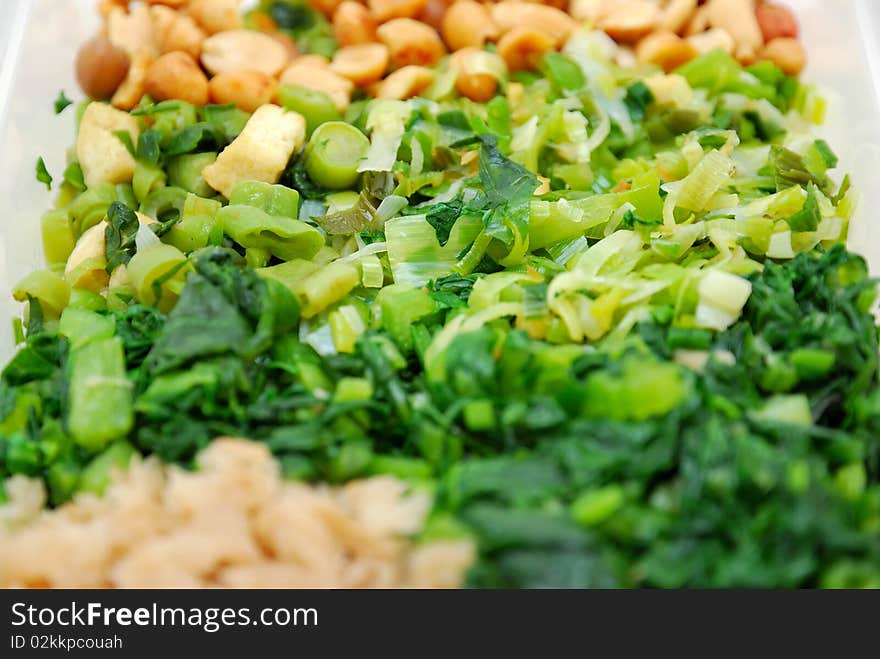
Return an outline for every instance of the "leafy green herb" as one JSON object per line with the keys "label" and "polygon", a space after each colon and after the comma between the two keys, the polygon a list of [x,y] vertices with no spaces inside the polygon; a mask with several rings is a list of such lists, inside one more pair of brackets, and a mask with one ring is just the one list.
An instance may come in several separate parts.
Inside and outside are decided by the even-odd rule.
{"label": "leafy green herb", "polygon": [[70,185],[75,189],[81,192],[86,189],[82,170],[80,164],[73,160],[65,169],[63,176],[64,182]]}
{"label": "leafy green herb", "polygon": [[582,71],[579,65],[570,58],[563,54],[554,52],[550,52],[544,55],[543,65],[549,78],[561,89],[566,90],[577,90],[582,88],[586,82]]}
{"label": "leafy green herb", "polygon": [[46,184],[47,190],[51,190],[51,186],[53,181],[53,177],[49,173],[42,157],[39,157],[36,163],[36,177],[37,181]]}
{"label": "leafy green herb", "polygon": [[161,153],[160,149],[161,133],[154,129],[147,129],[139,136],[136,154],[137,158],[151,164],[158,164]]}
{"label": "leafy green herb", "polygon": [[74,102],[67,98],[64,90],[60,90],[58,96],[54,102],[54,111],[56,115],[61,113],[69,106]]}
{"label": "leafy green herb", "polygon": [[113,131],[113,135],[117,137],[123,144],[132,156],[136,157],[137,153],[135,146],[132,141],[131,135],[128,131],[124,130],[116,130],[118,131]]}
{"label": "leafy green herb", "polygon": [[197,151],[208,151],[216,149],[219,142],[212,125],[206,122],[200,122],[182,129],[171,136],[164,148],[164,155],[168,158]]}
{"label": "leafy green herb", "polygon": [[288,2],[280,2],[275,2],[270,6],[269,13],[272,18],[280,28],[297,32],[305,31],[312,27],[315,22],[314,12],[304,3],[300,4]]}
{"label": "leafy green herb", "polygon": [[448,241],[451,230],[455,222],[461,214],[463,206],[461,199],[456,199],[450,202],[445,202],[431,206],[426,214],[426,221],[434,227],[440,246],[445,246]]}
{"label": "leafy green herb", "polygon": [[128,263],[136,249],[136,237],[140,224],[135,212],[123,203],[114,200],[107,211],[108,225],[105,231],[105,242],[106,266],[107,272],[112,272],[119,265]]}
{"label": "leafy green herb", "polygon": [[783,190],[794,185],[805,187],[810,183],[822,184],[822,181],[817,181],[807,168],[801,156],[787,148],[773,144],[770,153],[770,164],[776,183],[777,191]]}
{"label": "leafy green herb", "polygon": [[789,225],[793,231],[815,231],[821,220],[821,214],[816,197],[816,186],[811,182],[808,186],[807,195],[802,208],[799,212],[789,218],[788,221]]}
{"label": "leafy green herb", "polygon": [[639,81],[630,86],[627,90],[624,98],[624,102],[631,116],[635,120],[640,120],[644,118],[648,107],[655,101],[654,97],[650,89],[645,83]]}

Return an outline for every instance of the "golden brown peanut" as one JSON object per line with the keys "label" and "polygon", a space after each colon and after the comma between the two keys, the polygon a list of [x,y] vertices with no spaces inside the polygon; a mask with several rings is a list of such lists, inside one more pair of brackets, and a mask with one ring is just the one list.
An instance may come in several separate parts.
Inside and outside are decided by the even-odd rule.
{"label": "golden brown peanut", "polygon": [[85,42],[80,48],[76,58],[76,73],[79,84],[84,93],[91,98],[98,99],[106,99],[111,97],[126,77],[129,67],[129,56],[122,50],[113,46],[105,36],[97,36]]}
{"label": "golden brown peanut", "polygon": [[331,17],[342,0],[309,0],[309,4],[315,9],[322,13],[329,18]]}
{"label": "golden brown peanut", "polygon": [[732,37],[724,30],[720,28],[714,28],[704,32],[687,37],[687,41],[701,54],[720,48],[729,54],[734,53],[735,43]]}
{"label": "golden brown peanut", "polygon": [[208,34],[212,34],[241,28],[243,24],[237,0],[190,0],[186,10]]}
{"label": "golden brown peanut", "polygon": [[660,17],[660,11],[657,4],[644,0],[627,0],[612,4],[600,15],[597,26],[617,41],[632,42],[640,39],[655,29]]}
{"label": "golden brown peanut", "polygon": [[554,39],[542,31],[526,27],[516,27],[503,34],[497,45],[497,52],[504,60],[510,72],[535,68],[537,62],[544,53],[554,48]]}
{"label": "golden brown peanut", "polygon": [[140,101],[145,92],[145,81],[148,70],[155,58],[151,52],[142,51],[131,57],[130,65],[126,77],[111,98],[111,102],[114,107],[121,109],[130,110]]}
{"label": "golden brown peanut", "polygon": [[806,65],[806,54],[803,47],[797,39],[782,37],[774,39],[765,45],[760,52],[761,58],[770,60],[774,63],[785,73],[792,76],[800,74]]}
{"label": "golden brown peanut", "polygon": [[335,38],[340,47],[376,41],[376,22],[369,10],[363,5],[353,0],[344,0],[337,8],[332,17],[332,22]]}
{"label": "golden brown peanut", "polygon": [[239,71],[219,74],[211,79],[208,84],[209,95],[211,102],[219,104],[234,104],[241,109],[247,112],[252,112],[262,105],[270,103],[274,97],[277,89],[277,82],[274,77],[258,71]]}
{"label": "golden brown peanut", "polygon": [[763,37],[757,20],[754,0],[709,0],[707,6],[707,14],[711,27],[721,28],[727,31],[733,38],[736,45],[735,50],[736,57],[744,62],[752,61],[763,44]]}
{"label": "golden brown peanut", "polygon": [[147,0],[147,3],[151,5],[163,5],[174,9],[178,9],[182,8],[189,3],[190,0]]}
{"label": "golden brown peanut", "polygon": [[691,17],[684,28],[684,36],[693,36],[702,33],[710,28],[710,25],[707,5],[700,5]]}
{"label": "golden brown peanut", "polygon": [[285,64],[290,62],[300,54],[297,46],[293,39],[285,33],[278,31],[266,32],[266,34],[282,46],[287,54],[287,60]]}
{"label": "golden brown peanut", "polygon": [[253,28],[259,31],[267,33],[271,33],[277,30],[278,26],[275,20],[267,12],[257,10],[249,14],[249,18],[252,23]]}
{"label": "golden brown peanut", "polygon": [[207,78],[193,57],[185,52],[177,51],[162,55],[152,63],[148,70],[144,83],[145,92],[157,100],[164,100],[175,99],[182,100],[197,106],[207,105],[208,99],[208,82]]}
{"label": "golden brown peanut", "polygon": [[212,34],[202,45],[201,63],[211,74],[227,73],[246,70],[256,70],[271,75],[276,75],[288,62],[288,52],[283,45],[268,35],[252,30],[233,30]]}
{"label": "golden brown peanut", "polygon": [[155,28],[159,50],[162,54],[177,51],[186,52],[197,59],[201,53],[202,44],[207,36],[191,17],[162,5],[151,6],[151,14]]}
{"label": "golden brown peanut", "polygon": [[155,57],[158,53],[158,47],[152,18],[148,7],[140,5],[135,7],[128,14],[123,8],[116,8],[111,11],[107,20],[107,36],[113,45],[125,51],[130,57],[139,52],[147,52]]}
{"label": "golden brown peanut", "polygon": [[378,23],[383,23],[392,19],[399,18],[413,18],[421,12],[426,4],[426,0],[367,0],[367,4],[372,15]]}
{"label": "golden brown peanut", "polygon": [[398,18],[381,25],[377,30],[377,37],[388,47],[392,64],[398,67],[413,65],[430,66],[437,63],[446,53],[445,47],[436,30],[427,25],[415,20],[407,18]]}
{"label": "golden brown peanut", "polygon": [[792,11],[786,6],[770,2],[760,2],[756,8],[756,17],[765,42],[769,42],[777,38],[797,38],[799,31],[797,20]]}
{"label": "golden brown peanut", "polygon": [[443,37],[450,49],[457,50],[469,47],[481,48],[487,40],[496,39],[499,35],[499,29],[493,20],[489,10],[483,5],[473,0],[460,0],[449,7],[442,20],[441,28]]}
{"label": "golden brown peanut", "polygon": [[432,70],[423,66],[409,65],[401,68],[391,73],[383,80],[377,84],[374,90],[374,95],[378,98],[404,100],[419,95],[433,83],[434,75]]}
{"label": "golden brown peanut", "polygon": [[635,52],[639,62],[653,64],[661,67],[666,73],[695,58],[698,53],[693,45],[672,32],[666,31],[657,31],[647,36],[637,43]]}
{"label": "golden brown peanut", "polygon": [[291,66],[296,65],[303,66],[307,65],[317,67],[329,67],[330,61],[326,56],[318,54],[305,54],[297,57],[291,64]]}
{"label": "golden brown peanut", "polygon": [[113,10],[119,8],[127,11],[128,7],[128,0],[100,0],[98,4],[98,13],[105,22]]}
{"label": "golden brown peanut", "polygon": [[568,10],[571,16],[579,21],[588,21],[592,24],[595,24],[604,9],[604,0],[572,0],[569,6]]}
{"label": "golden brown peanut", "polygon": [[350,103],[350,97],[354,87],[352,82],[334,72],[325,64],[319,64],[309,61],[303,61],[307,56],[302,56],[281,73],[280,82],[284,84],[294,84],[324,92],[333,100],[338,110],[342,111],[346,109]]}
{"label": "golden brown peanut", "polygon": [[153,24],[153,28],[160,46],[162,37],[177,17],[183,15],[176,11],[164,5],[156,5],[150,7],[150,16]]}
{"label": "golden brown peanut", "polygon": [[331,70],[351,81],[358,86],[363,86],[379,80],[385,72],[389,63],[389,54],[388,49],[385,45],[378,43],[371,43],[344,47],[337,50],[330,65]]}
{"label": "golden brown peanut", "polygon": [[498,87],[498,78],[505,73],[505,63],[498,54],[486,52],[478,48],[469,47],[456,51],[451,58],[452,63],[458,70],[456,78],[456,87],[460,94],[476,102],[486,102],[494,96]]}
{"label": "golden brown peanut", "polygon": [[685,27],[697,8],[698,0],[669,0],[664,6],[658,21],[658,28],[679,34]]}
{"label": "golden brown peanut", "polygon": [[416,17],[420,21],[429,25],[440,32],[442,26],[442,21],[447,11],[452,4],[452,0],[427,0],[426,4]]}
{"label": "golden brown peanut", "polygon": [[577,22],[564,12],[554,7],[530,2],[519,2],[515,0],[505,0],[491,7],[491,15],[492,19],[502,33],[516,27],[524,27],[543,32],[552,38],[556,46],[562,45],[578,27]]}

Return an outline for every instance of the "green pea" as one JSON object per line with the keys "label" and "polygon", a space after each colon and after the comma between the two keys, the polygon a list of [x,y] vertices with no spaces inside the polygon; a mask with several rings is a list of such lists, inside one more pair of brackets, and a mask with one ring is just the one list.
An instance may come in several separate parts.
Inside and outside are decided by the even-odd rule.
{"label": "green pea", "polygon": [[310,178],[317,184],[328,189],[345,189],[353,186],[358,177],[358,164],[365,156],[370,145],[368,138],[356,128],[347,123],[334,121],[322,124],[313,134],[309,141],[305,154],[305,166]]}

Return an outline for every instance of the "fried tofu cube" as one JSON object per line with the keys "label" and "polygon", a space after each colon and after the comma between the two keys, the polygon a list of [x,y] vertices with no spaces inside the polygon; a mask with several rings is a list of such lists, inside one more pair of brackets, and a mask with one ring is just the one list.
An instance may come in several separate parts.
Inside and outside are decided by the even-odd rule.
{"label": "fried tofu cube", "polygon": [[299,113],[287,111],[277,105],[263,105],[254,112],[239,136],[220,153],[215,162],[205,167],[202,172],[203,179],[213,188],[228,198],[237,183],[248,180],[277,183],[291,157],[304,143],[306,132],[306,121]]}
{"label": "fried tofu cube", "polygon": [[119,183],[131,181],[135,167],[135,159],[120,139],[114,132],[125,131],[131,136],[132,142],[136,145],[139,135],[139,127],[134,117],[105,103],[93,102],[87,107],[80,124],[76,148],[77,158],[82,169],[86,185],[90,187],[100,183]]}

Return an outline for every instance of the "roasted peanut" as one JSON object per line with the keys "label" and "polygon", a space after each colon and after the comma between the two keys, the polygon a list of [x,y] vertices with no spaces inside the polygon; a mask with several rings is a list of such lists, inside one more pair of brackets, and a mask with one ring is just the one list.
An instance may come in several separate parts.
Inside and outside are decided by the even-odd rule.
{"label": "roasted peanut", "polygon": [[363,86],[379,80],[383,75],[389,64],[389,54],[388,49],[385,45],[378,43],[370,43],[343,47],[336,51],[330,65],[331,70],[358,85]]}
{"label": "roasted peanut", "polygon": [[426,4],[416,17],[420,21],[429,25],[440,32],[442,26],[442,22],[445,15],[452,3],[452,0],[427,0]]}
{"label": "roasted peanut", "polygon": [[315,9],[319,11],[328,17],[332,16],[334,12],[341,2],[343,0],[309,0],[309,4]]}
{"label": "roasted peanut", "polygon": [[708,17],[711,27],[721,28],[727,31],[735,41],[735,56],[743,62],[751,61],[763,44],[763,37],[756,16],[754,0],[709,0],[707,7]]}
{"label": "roasted peanut", "polygon": [[292,64],[303,66],[308,65],[318,67],[329,67],[330,61],[326,56],[318,54],[305,54],[297,57]]}
{"label": "roasted peanut", "polygon": [[499,30],[486,6],[473,0],[460,0],[450,6],[443,17],[441,27],[443,37],[450,49],[457,50],[469,47],[481,48],[487,40],[492,40],[498,37]]}
{"label": "roasted peanut", "polygon": [[189,3],[190,0],[147,0],[147,3],[151,5],[163,5],[174,9],[178,9],[182,8]]}
{"label": "roasted peanut", "polygon": [[388,47],[392,63],[396,66],[418,65],[429,66],[437,63],[446,53],[446,49],[436,30],[427,25],[415,20],[407,18],[396,18],[382,25],[377,30],[377,37]]}
{"label": "roasted peanut", "polygon": [[497,52],[504,60],[510,71],[526,70],[534,68],[537,62],[544,53],[554,48],[554,39],[542,31],[527,27],[520,26],[507,31],[499,40],[497,46]]}
{"label": "roasted peanut", "polygon": [[434,79],[434,74],[432,70],[423,66],[409,65],[401,68],[391,73],[374,87],[374,95],[379,98],[404,100],[420,94],[432,84]]}
{"label": "roasted peanut", "polygon": [[791,10],[783,5],[767,2],[759,2],[756,8],[756,17],[765,42],[769,42],[777,38],[797,38],[799,32],[797,20]]}
{"label": "roasted peanut", "polygon": [[116,47],[105,36],[96,36],[83,44],[80,48],[76,58],[76,75],[81,88],[86,95],[95,99],[105,99],[111,97],[126,77],[129,67],[130,58],[123,50]]}
{"label": "roasted peanut", "polygon": [[139,102],[145,92],[145,81],[148,69],[155,59],[151,52],[141,51],[131,57],[130,65],[126,77],[111,98],[112,105],[120,109],[130,110]]}
{"label": "roasted peanut", "polygon": [[152,19],[149,8],[145,6],[136,6],[127,14],[124,9],[118,8],[111,11],[107,21],[107,36],[113,45],[125,51],[131,57],[140,52],[146,52],[155,57],[158,53],[158,48]]}
{"label": "roasted peanut", "polygon": [[578,27],[577,22],[564,12],[554,7],[530,2],[520,2],[513,0],[505,0],[491,7],[491,16],[494,22],[502,32],[518,27],[524,27],[543,32],[552,38],[556,46],[562,45]]}
{"label": "roasted peanut", "polygon": [[268,36],[278,43],[284,48],[287,55],[287,62],[289,63],[299,55],[299,50],[293,39],[283,32],[277,31],[270,32],[266,32],[267,36]]}
{"label": "roasted peanut", "polygon": [[345,110],[350,103],[350,97],[354,87],[352,82],[334,72],[325,64],[318,64],[312,61],[303,61],[305,56],[295,61],[281,74],[280,80],[281,84],[296,84],[326,93],[334,102],[338,110]]}
{"label": "roasted peanut", "polygon": [[179,15],[180,16],[184,15],[164,5],[156,5],[150,7],[150,15],[158,44],[161,49],[161,41],[162,37]]}
{"label": "roasted peanut", "polygon": [[190,16],[173,10],[163,5],[151,6],[151,14],[155,29],[159,50],[162,54],[177,51],[185,52],[196,58],[200,57],[202,44],[207,35]]}
{"label": "roasted peanut", "polygon": [[710,28],[709,16],[708,14],[707,5],[700,5],[688,21],[684,29],[685,36],[692,36],[703,33]]}
{"label": "roasted peanut", "polygon": [[674,33],[667,31],[657,31],[640,40],[636,47],[636,56],[639,62],[659,65],[664,71],[668,72],[689,61],[697,55],[695,47]]}
{"label": "roasted peanut", "polygon": [[670,0],[664,5],[658,21],[658,27],[663,30],[667,30],[671,32],[678,33],[682,31],[686,25],[696,9],[698,4],[697,0]]}
{"label": "roasted peanut", "polygon": [[238,71],[236,72],[219,74],[211,79],[208,84],[210,99],[213,103],[224,104],[234,104],[241,109],[247,112],[253,112],[259,107],[272,101],[277,89],[277,82],[274,77],[258,71]]}
{"label": "roasted peanut", "polygon": [[367,5],[371,13],[377,22],[382,23],[397,18],[415,18],[422,10],[426,4],[426,0],[367,0]]}
{"label": "roasted peanut", "polygon": [[632,42],[642,38],[655,29],[661,16],[659,6],[647,0],[628,0],[611,4],[600,16],[596,25],[617,41]]}
{"label": "roasted peanut", "polygon": [[208,101],[208,82],[207,78],[192,56],[180,51],[176,51],[162,55],[154,61],[147,71],[144,86],[146,93],[158,100],[179,99],[197,106],[205,105]]}
{"label": "roasted peanut", "polygon": [[696,50],[700,54],[719,48],[730,54],[734,53],[735,44],[733,38],[724,30],[720,28],[714,28],[705,32],[687,37],[687,42],[691,44]]}
{"label": "roasted peanut", "polygon": [[588,21],[592,24],[595,24],[604,9],[604,0],[572,0],[569,6],[569,12],[573,18],[579,21]]}
{"label": "roasted peanut", "polygon": [[268,35],[253,30],[232,30],[217,33],[206,39],[202,46],[201,62],[208,71],[215,74],[247,70],[256,70],[271,75],[276,75],[288,63],[288,52],[285,47]]}
{"label": "roasted peanut", "polygon": [[128,0],[99,0],[98,5],[98,13],[105,22],[113,10],[119,8],[127,11],[128,7]]}
{"label": "roasted peanut", "polygon": [[237,0],[190,0],[186,10],[208,34],[212,34],[241,28],[243,24]]}
{"label": "roasted peanut", "polygon": [[806,64],[806,54],[800,42],[796,39],[783,37],[774,39],[766,44],[760,52],[761,57],[769,60],[775,63],[782,71],[788,75],[798,75],[804,68]]}
{"label": "roasted peanut", "polygon": [[353,0],[344,0],[337,8],[332,17],[332,22],[335,38],[340,47],[372,42],[376,40],[376,22],[369,10],[363,5]]}
{"label": "roasted peanut", "polygon": [[484,51],[478,48],[470,47],[456,51],[451,58],[452,63],[458,70],[456,78],[456,87],[460,94],[476,102],[487,102],[495,95],[498,85],[498,80],[505,72],[505,65],[503,60],[499,55]]}

